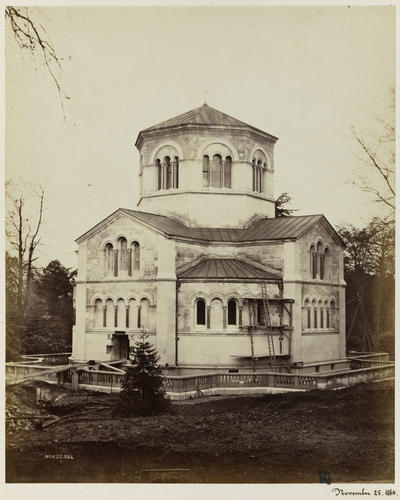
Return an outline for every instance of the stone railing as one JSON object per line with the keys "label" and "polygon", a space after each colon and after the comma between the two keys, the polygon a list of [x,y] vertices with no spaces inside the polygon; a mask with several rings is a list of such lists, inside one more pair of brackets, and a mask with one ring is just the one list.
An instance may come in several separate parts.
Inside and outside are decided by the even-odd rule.
{"label": "stone railing", "polygon": [[350,351],[348,354],[348,358],[351,359],[365,359],[388,361],[389,359],[389,355],[388,353],[380,352],[375,353],[371,352],[362,352]]}
{"label": "stone railing", "polygon": [[43,379],[48,380],[57,380],[57,373],[48,373],[50,367],[36,364],[27,364],[23,363],[6,363],[6,377],[9,379],[23,379],[24,377],[35,376],[40,379],[40,375],[43,375]]}
{"label": "stone railing", "polygon": [[385,366],[393,364],[393,361],[384,360],[368,358],[361,358],[355,357],[357,358],[349,358],[350,362],[350,366],[352,370],[362,368],[381,366]]}
{"label": "stone railing", "polygon": [[[215,388],[256,388],[265,387],[284,388],[301,390],[324,389],[331,389],[349,386],[364,382],[394,377],[395,364],[382,361],[379,365],[356,369],[324,374],[285,374],[273,372],[214,373],[182,376],[167,376],[164,380],[165,390],[170,393],[182,393]],[[108,371],[96,371],[85,368],[70,368],[57,376],[57,373],[48,373],[50,367],[12,363],[7,363],[6,368],[6,374],[8,378],[20,378],[31,375],[38,375],[38,379],[67,383],[71,382],[71,373],[77,369],[78,375],[78,385],[100,387],[115,388],[119,390],[125,374]],[[39,376],[43,372],[43,377]]]}
{"label": "stone railing", "polygon": [[78,380],[79,384],[101,386],[106,386],[111,388],[116,387],[120,388],[125,374],[109,371],[102,370],[102,371],[89,370],[89,369],[84,368],[78,370]]}
{"label": "stone railing", "polygon": [[71,357],[71,351],[66,353],[56,353],[38,354],[22,355],[21,358],[30,362],[39,362],[45,365],[61,365],[68,364],[70,355]]}

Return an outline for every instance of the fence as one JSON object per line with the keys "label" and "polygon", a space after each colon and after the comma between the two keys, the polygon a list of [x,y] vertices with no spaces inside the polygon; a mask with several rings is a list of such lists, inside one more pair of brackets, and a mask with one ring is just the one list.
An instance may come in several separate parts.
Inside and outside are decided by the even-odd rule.
{"label": "fence", "polygon": [[351,369],[366,368],[368,367],[385,366],[393,364],[393,362],[391,361],[376,359],[353,358],[352,358],[350,358],[350,363]]}
{"label": "fence", "polygon": [[[164,382],[166,391],[172,393],[183,393],[214,388],[267,387],[307,390],[316,389],[330,389],[354,385],[358,383],[394,377],[394,364],[389,362],[373,360],[356,360],[361,363],[370,363],[374,365],[345,371],[323,374],[285,374],[273,372],[214,373],[182,376],[166,376]],[[108,371],[93,371],[86,368],[77,368],[72,367],[68,370],[60,373],[48,373],[49,367],[19,363],[6,363],[6,375],[10,379],[22,378],[33,374],[39,379],[71,384],[71,372],[76,369],[78,373],[78,385],[113,388],[120,388],[125,374]],[[39,377],[42,372],[43,377]]]}
{"label": "fence", "polygon": [[61,365],[68,364],[70,355],[71,357],[71,352],[67,352],[65,353],[55,353],[41,354],[21,355],[22,359],[28,360],[24,362],[33,363],[31,362],[38,363],[42,363],[48,365]]}
{"label": "fence", "polygon": [[389,354],[387,353],[380,353],[364,352],[350,351],[348,354],[348,358],[351,359],[358,359],[373,360],[377,360],[388,361],[389,359]]}

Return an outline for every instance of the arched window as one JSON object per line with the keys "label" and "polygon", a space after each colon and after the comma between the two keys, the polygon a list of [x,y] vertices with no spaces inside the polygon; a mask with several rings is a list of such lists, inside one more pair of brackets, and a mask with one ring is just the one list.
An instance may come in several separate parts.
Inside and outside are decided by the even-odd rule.
{"label": "arched window", "polygon": [[162,189],[162,183],[163,185],[162,176],[162,166],[160,160],[161,159],[156,159],[156,165],[157,183],[157,189],[160,190]]}
{"label": "arched window", "polygon": [[122,237],[120,237],[117,243],[118,257],[117,274],[123,274],[127,272],[128,268],[128,257],[127,242],[126,238]]}
{"label": "arched window", "polygon": [[134,241],[131,245],[131,254],[129,270],[129,275],[132,275],[132,270],[136,271],[140,270],[140,246],[138,242]]}
{"label": "arched window", "polygon": [[222,300],[217,298],[216,298],[211,301],[210,308],[210,328],[216,330],[221,330],[223,327],[223,307]]}
{"label": "arched window", "polygon": [[140,308],[138,312],[140,317],[139,326],[141,328],[149,328],[149,303],[147,299],[141,299],[140,304]]}
{"label": "arched window", "polygon": [[105,270],[105,274],[108,276],[112,275],[114,270],[114,251],[113,246],[111,243],[107,243],[104,248],[104,254]]}
{"label": "arched window", "polygon": [[126,326],[126,314],[125,303],[123,299],[118,299],[117,304],[117,325],[115,325],[119,328],[125,328]]}
{"label": "arched window", "polygon": [[224,169],[224,187],[231,188],[232,180],[231,181],[232,163],[232,158],[228,155],[225,160]]}
{"label": "arched window", "polygon": [[309,299],[306,299],[304,305],[303,325],[305,325],[302,327],[309,329],[311,328],[311,312],[310,303]]}
{"label": "arched window", "polygon": [[329,280],[330,278],[330,253],[329,248],[326,248],[324,251],[324,279]]}
{"label": "arched window", "polygon": [[221,187],[222,183],[221,184],[222,176],[222,159],[221,155],[217,154],[215,154],[212,161],[211,168],[211,186],[214,187]]}
{"label": "arched window", "polygon": [[130,299],[129,302],[129,327],[130,329],[134,329],[138,328],[138,310],[137,303],[135,299]]}
{"label": "arched window", "polygon": [[165,171],[165,178],[164,189],[170,189],[172,186],[172,168],[171,161],[169,156],[165,156],[163,160],[164,167]]}
{"label": "arched window", "polygon": [[179,188],[179,159],[176,155],[174,158],[174,188]]}
{"label": "arched window", "polygon": [[313,244],[310,248],[310,274],[313,279],[315,279],[317,275],[317,256],[314,245]]}
{"label": "arched window", "polygon": [[325,271],[324,259],[323,246],[322,242],[318,242],[317,247],[317,262],[319,277],[319,279],[324,279],[324,269]]}
{"label": "arched window", "polygon": [[330,328],[330,312],[328,300],[324,302],[325,315],[326,323],[325,321],[325,326],[326,328]]}
{"label": "arched window", "polygon": [[115,315],[114,304],[112,299],[107,299],[106,304],[106,327],[109,328],[114,328],[115,324]]}
{"label": "arched window", "polygon": [[320,316],[319,321],[319,328],[324,328],[324,311],[322,301],[320,301],[318,302],[319,316]]}
{"label": "arched window", "polygon": [[94,312],[94,322],[95,328],[99,328],[103,327],[103,307],[101,299],[96,299],[95,303]]}
{"label": "arched window", "polygon": [[206,309],[205,300],[203,299],[197,299],[196,304],[196,324],[199,325],[205,325],[206,323]]}
{"label": "arched window", "polygon": [[264,192],[264,169],[266,169],[267,163],[267,159],[265,155],[262,150],[257,150],[254,154],[252,161],[252,190],[260,193]]}
{"label": "arched window", "polygon": [[228,302],[228,325],[236,325],[237,323],[237,301],[234,299],[230,299]]}
{"label": "arched window", "polygon": [[158,149],[154,156],[155,174],[155,184],[158,190],[167,190],[179,187],[179,152],[176,146],[169,144],[163,144]]}
{"label": "arched window", "polygon": [[318,310],[317,305],[315,300],[313,300],[311,306],[312,304],[313,316],[313,324],[312,328],[317,329],[318,327]]}
{"label": "arched window", "polygon": [[204,154],[203,159],[202,177],[203,181],[203,187],[209,187],[210,183],[210,175],[209,156]]}
{"label": "arched window", "polygon": [[335,302],[333,299],[330,303],[331,324],[331,328],[337,328],[336,319],[336,311]]}
{"label": "arched window", "polygon": [[259,192],[263,192],[262,183],[263,185],[263,169],[261,160],[258,160],[257,165],[257,187],[256,191]]}

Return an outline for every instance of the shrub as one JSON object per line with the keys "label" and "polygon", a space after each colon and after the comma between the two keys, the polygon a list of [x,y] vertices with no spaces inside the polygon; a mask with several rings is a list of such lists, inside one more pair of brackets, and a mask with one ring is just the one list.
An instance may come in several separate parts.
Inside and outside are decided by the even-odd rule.
{"label": "shrub", "polygon": [[148,335],[143,331],[135,343],[133,350],[133,357],[130,364],[127,369],[122,385],[122,389],[115,410],[116,414],[122,416],[143,416],[154,415],[160,412],[168,406],[170,402],[165,393],[163,382],[162,370],[158,363],[159,357],[156,350],[148,340]]}

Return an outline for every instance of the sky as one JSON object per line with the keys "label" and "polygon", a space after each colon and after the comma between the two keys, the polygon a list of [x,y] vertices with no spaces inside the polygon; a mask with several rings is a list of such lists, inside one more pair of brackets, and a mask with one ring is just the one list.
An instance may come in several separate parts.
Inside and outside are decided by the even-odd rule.
{"label": "sky", "polygon": [[[31,9],[32,19],[44,25],[62,63],[61,85],[64,95],[64,118],[56,88],[41,61],[20,50],[6,25],[6,178],[23,185],[29,183],[46,185],[45,215],[38,263],[44,265],[56,258],[67,267],[76,267],[75,239],[118,208],[135,208],[138,198],[138,153],[133,145],[140,130],[207,103],[213,107],[278,137],[275,149],[275,196],[287,191],[293,198],[292,207],[298,209],[297,215],[323,213],[333,225],[348,223],[363,226],[372,216],[380,215],[382,208],[352,183],[365,167],[362,154],[351,133],[352,126],[365,137],[379,134],[379,118],[392,119],[391,90],[395,85],[395,13],[393,7],[254,7],[43,7]],[[35,215],[35,200],[31,195],[27,215]]]}

